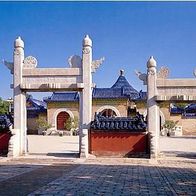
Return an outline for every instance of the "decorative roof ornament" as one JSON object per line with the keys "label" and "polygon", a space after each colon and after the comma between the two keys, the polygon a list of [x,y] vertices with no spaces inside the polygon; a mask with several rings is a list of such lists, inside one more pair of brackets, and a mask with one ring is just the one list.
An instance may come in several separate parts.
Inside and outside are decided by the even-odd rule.
{"label": "decorative roof ornament", "polygon": [[9,62],[3,59],[2,62],[10,71],[12,75],[14,72],[14,66],[13,62]]}
{"label": "decorative roof ornament", "polygon": [[153,57],[152,55],[149,60],[147,62],[147,66],[148,68],[155,67],[156,67],[156,62],[154,58]]}
{"label": "decorative roof ornament", "polygon": [[24,61],[24,66],[22,67],[27,68],[36,68],[37,64],[37,59],[36,58],[32,56],[29,56],[25,58]]}
{"label": "decorative roof ornament", "polygon": [[95,69],[98,69],[100,65],[104,62],[105,58],[106,57],[103,57],[98,60],[96,60],[92,61],[92,71],[93,73],[97,70]]}
{"label": "decorative roof ornament", "polygon": [[159,71],[157,75],[157,78],[165,79],[168,78],[169,72],[169,68],[167,67],[162,66]]}
{"label": "decorative roof ornament", "polygon": [[68,59],[68,62],[71,68],[83,67],[82,66],[82,61],[81,57],[77,55],[72,55],[74,56],[70,56]]}
{"label": "decorative roof ornament", "polygon": [[120,71],[120,76],[124,76],[124,70],[122,68]]}
{"label": "decorative roof ornament", "polygon": [[147,74],[146,73],[142,73],[139,71],[135,70],[135,72],[139,79],[143,81],[143,85],[147,85]]}

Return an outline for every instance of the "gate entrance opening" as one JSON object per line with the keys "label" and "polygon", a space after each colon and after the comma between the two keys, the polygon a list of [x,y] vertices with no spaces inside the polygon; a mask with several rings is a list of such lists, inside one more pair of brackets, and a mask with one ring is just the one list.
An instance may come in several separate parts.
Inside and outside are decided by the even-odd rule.
{"label": "gate entrance opening", "polygon": [[[38,92],[71,91],[78,91],[80,95],[79,97],[80,107],[80,115],[79,119],[80,123],[79,140],[79,148],[80,156],[84,157],[88,157],[88,130],[90,126],[91,119],[92,105],[92,72],[96,72],[95,71],[103,61],[95,60],[97,61],[92,61],[92,42],[88,35],[83,39],[82,57],[75,55],[70,57],[69,60],[70,68],[37,68],[38,63],[36,57],[29,56],[25,58],[24,51],[24,44],[23,40],[19,37],[15,40],[14,49],[13,62],[7,62],[7,65],[13,75],[14,106],[14,128],[12,131],[13,136],[11,138],[9,144],[9,151],[8,156],[18,156],[23,155],[27,153],[27,131],[26,98],[26,92]],[[59,121],[59,128],[62,128],[62,123],[61,125]],[[54,127],[56,126],[54,123]]]}
{"label": "gate entrance opening", "polygon": [[60,112],[57,116],[57,130],[65,130],[65,125],[67,121],[70,117],[68,113],[66,112]]}

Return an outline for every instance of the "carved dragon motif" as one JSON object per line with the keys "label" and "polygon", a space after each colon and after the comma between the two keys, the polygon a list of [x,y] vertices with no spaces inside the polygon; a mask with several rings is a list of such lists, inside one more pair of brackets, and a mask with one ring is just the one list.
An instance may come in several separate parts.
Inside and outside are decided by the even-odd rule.
{"label": "carved dragon motif", "polygon": [[14,72],[14,66],[13,62],[9,62],[3,59],[2,61],[5,66],[10,70],[11,74],[15,73]]}
{"label": "carved dragon motif", "polygon": [[92,72],[93,72],[97,71],[95,70],[98,69],[100,65],[104,62],[105,58],[103,57],[98,60],[96,60],[92,61]]}
{"label": "carved dragon motif", "polygon": [[158,78],[165,79],[167,78],[169,74],[169,70],[168,67],[164,67],[162,66],[159,71],[157,75]]}
{"label": "carved dragon motif", "polygon": [[147,74],[146,73],[142,73],[139,71],[135,70],[135,72],[139,79],[143,81],[143,85],[147,85]]}

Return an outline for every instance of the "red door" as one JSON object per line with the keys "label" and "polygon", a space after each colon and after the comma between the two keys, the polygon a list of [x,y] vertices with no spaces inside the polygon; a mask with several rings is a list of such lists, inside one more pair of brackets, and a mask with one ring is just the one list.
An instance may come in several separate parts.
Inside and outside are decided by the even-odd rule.
{"label": "red door", "polygon": [[69,114],[66,112],[60,112],[57,117],[57,130],[65,130],[65,125],[66,121],[69,117]]}

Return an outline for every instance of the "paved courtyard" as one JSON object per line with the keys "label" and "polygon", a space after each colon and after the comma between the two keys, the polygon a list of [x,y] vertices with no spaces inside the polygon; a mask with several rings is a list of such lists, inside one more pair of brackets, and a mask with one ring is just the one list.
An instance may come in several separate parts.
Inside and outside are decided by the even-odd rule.
{"label": "paved courtyard", "polygon": [[[64,157],[40,155],[35,158],[36,154],[21,158],[12,160],[4,158],[0,159],[0,195],[31,195],[89,195],[138,195],[196,195],[196,175],[195,138],[161,138],[160,145],[165,154],[164,153],[156,163],[147,159],[109,158],[91,158],[87,160],[73,157]],[[168,151],[173,151],[169,155]],[[73,151],[74,148],[69,150]]]}
{"label": "paved courtyard", "polygon": [[38,155],[57,156],[74,156],[74,155],[79,153],[79,136],[62,136],[64,137],[56,136],[51,136],[33,135],[28,135],[28,148],[29,154],[34,155]]}

